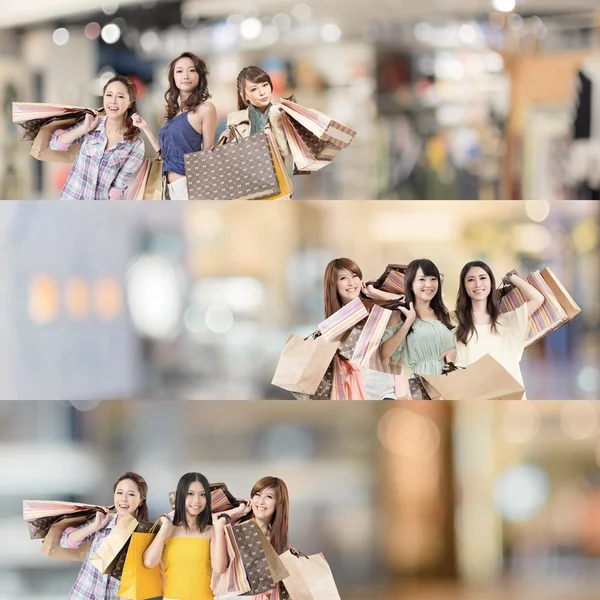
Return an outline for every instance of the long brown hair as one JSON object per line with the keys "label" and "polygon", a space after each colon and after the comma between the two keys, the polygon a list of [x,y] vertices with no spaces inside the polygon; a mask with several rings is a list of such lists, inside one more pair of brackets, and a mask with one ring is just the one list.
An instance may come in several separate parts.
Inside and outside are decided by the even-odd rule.
{"label": "long brown hair", "polygon": [[103,89],[103,97],[109,85],[115,82],[118,82],[125,86],[131,102],[131,106],[127,110],[125,114],[125,132],[123,136],[125,140],[130,141],[140,135],[140,130],[133,125],[132,116],[137,112],[136,101],[136,87],[132,80],[125,76],[121,75],[114,75],[106,84]]}
{"label": "long brown hair", "polygon": [[128,480],[133,481],[136,485],[140,494],[141,500],[140,506],[136,510],[135,516],[138,521],[148,521],[148,513],[147,500],[148,486],[144,478],[138,474],[133,472],[127,472],[118,478],[113,487],[113,493],[115,493],[118,485],[121,481]]}
{"label": "long brown hair", "polygon": [[[164,97],[167,104],[166,109],[166,118],[170,119],[176,116],[181,108],[184,111],[192,112],[201,104],[211,97],[208,88],[207,75],[208,77],[208,70],[205,62],[196,55],[190,52],[184,52],[170,63],[167,74],[169,87]],[[174,76],[176,64],[181,58],[187,58],[191,59],[199,76],[199,82],[197,87],[190,94],[184,103],[180,106],[179,102],[180,98],[180,92],[176,85]]]}
{"label": "long brown hair", "polygon": [[472,310],[472,300],[467,292],[465,281],[467,274],[471,268],[478,267],[484,270],[487,274],[490,280],[491,289],[486,301],[486,309],[491,321],[491,329],[494,334],[498,334],[498,321],[500,313],[500,297],[496,287],[495,278],[491,269],[486,263],[476,260],[465,264],[461,271],[460,275],[459,290],[457,295],[456,310],[456,318],[458,322],[458,326],[456,332],[456,337],[458,341],[466,345],[477,331],[474,324]]}
{"label": "long brown hair", "polygon": [[[281,554],[289,548],[288,541],[289,513],[289,496],[288,489],[285,483],[282,479],[271,476],[266,476],[257,481],[254,485],[250,495],[252,499],[256,494],[270,488],[274,490],[275,496],[275,510],[273,515],[269,524],[270,536],[270,543],[278,554]],[[241,520],[243,521],[248,520],[253,518],[252,512]]]}
{"label": "long brown hair", "polygon": [[337,288],[337,281],[340,271],[345,270],[359,277],[362,281],[363,277],[362,272],[358,265],[352,259],[346,258],[338,258],[329,262],[326,268],[324,276],[324,283],[325,317],[328,318],[342,307],[342,302],[339,296]]}
{"label": "long brown hair", "polygon": [[[438,288],[437,292],[430,302],[430,306],[438,320],[442,322],[448,329],[452,329],[453,327],[448,310],[444,303],[442,295],[442,280],[438,269],[434,263],[428,259],[418,259],[411,261],[406,270],[405,277],[405,301],[407,308],[411,302],[415,305],[415,298],[413,290],[413,284],[419,269],[421,269],[425,277],[435,277],[438,281]],[[409,331],[409,334],[412,330],[412,325]]]}
{"label": "long brown hair", "polygon": [[271,89],[271,93],[273,90],[273,84],[270,75],[262,69],[256,66],[247,66],[239,73],[237,78],[238,110],[242,110],[248,107],[249,102],[244,99],[244,95],[245,85],[247,81],[253,83],[268,83]]}

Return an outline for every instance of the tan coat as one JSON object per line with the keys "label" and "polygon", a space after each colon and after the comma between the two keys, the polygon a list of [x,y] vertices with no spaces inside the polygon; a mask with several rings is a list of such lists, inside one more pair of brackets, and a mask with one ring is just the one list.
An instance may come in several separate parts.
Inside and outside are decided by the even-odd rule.
{"label": "tan coat", "polygon": [[[282,108],[277,104],[272,104],[269,114],[269,122],[264,130],[270,131],[274,138],[282,155],[284,158],[291,155],[291,152],[285,134],[281,117]],[[251,126],[247,108],[236,112],[229,113],[227,117],[227,126],[231,125],[235,125],[237,130],[243,138],[250,137]]]}

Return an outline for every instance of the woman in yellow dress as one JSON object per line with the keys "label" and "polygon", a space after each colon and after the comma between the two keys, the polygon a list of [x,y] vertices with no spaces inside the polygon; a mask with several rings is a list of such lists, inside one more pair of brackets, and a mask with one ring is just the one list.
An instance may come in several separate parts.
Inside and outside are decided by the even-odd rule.
{"label": "woman in yellow dress", "polygon": [[163,588],[163,600],[214,600],[210,584],[213,570],[220,575],[227,569],[228,561],[225,537],[225,519],[211,513],[210,499],[211,495],[209,482],[201,473],[191,472],[182,476],[178,483],[175,498],[175,513],[172,521],[166,516],[161,516],[161,528],[143,556],[144,564],[147,568],[154,568],[162,561],[164,579]]}

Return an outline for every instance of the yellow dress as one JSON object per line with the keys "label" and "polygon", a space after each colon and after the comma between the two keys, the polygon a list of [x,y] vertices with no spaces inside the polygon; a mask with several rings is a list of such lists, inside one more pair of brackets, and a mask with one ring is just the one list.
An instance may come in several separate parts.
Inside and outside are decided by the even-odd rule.
{"label": "yellow dress", "polygon": [[210,584],[212,572],[210,553],[210,541],[205,538],[192,538],[177,537],[167,540],[163,553],[164,591],[164,600],[214,600]]}

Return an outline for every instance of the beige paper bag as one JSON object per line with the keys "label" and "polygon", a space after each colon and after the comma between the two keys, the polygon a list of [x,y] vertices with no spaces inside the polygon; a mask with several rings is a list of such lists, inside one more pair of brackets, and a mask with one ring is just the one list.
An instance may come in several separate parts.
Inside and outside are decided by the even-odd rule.
{"label": "beige paper bag", "polygon": [[322,553],[306,557],[302,556],[298,557],[288,551],[279,556],[291,575],[282,581],[292,600],[341,600],[339,593],[329,566]]}
{"label": "beige paper bag", "polygon": [[90,514],[84,514],[65,518],[53,524],[44,539],[41,548],[41,552],[47,556],[53,558],[82,562],[88,554],[91,542],[82,543],[78,548],[65,548],[61,547],[60,542],[63,532],[69,527],[76,527],[90,520]]}
{"label": "beige paper bag", "polygon": [[524,394],[524,389],[512,376],[507,370],[490,355],[486,355],[464,369],[459,369],[447,375],[421,375],[422,379],[434,389],[426,389],[433,399],[442,397],[446,400],[521,400]]}
{"label": "beige paper bag", "polygon": [[90,559],[91,564],[104,574],[111,574],[114,567],[118,561],[120,553],[131,537],[132,534],[138,525],[138,521],[131,515],[120,516],[115,526],[110,533],[102,542],[98,549]]}
{"label": "beige paper bag", "polygon": [[272,380],[272,384],[292,392],[302,393],[311,395],[315,393],[327,370],[339,346],[339,342],[326,342],[319,338],[304,339],[292,334],[288,339],[282,353]]}
{"label": "beige paper bag", "polygon": [[46,162],[53,162],[74,163],[80,148],[79,144],[73,144],[65,151],[52,150],[49,146],[50,140],[54,132],[59,129],[67,129],[82,119],[78,116],[77,118],[57,120],[51,122],[41,127],[34,141],[30,151],[30,155],[38,160]]}

